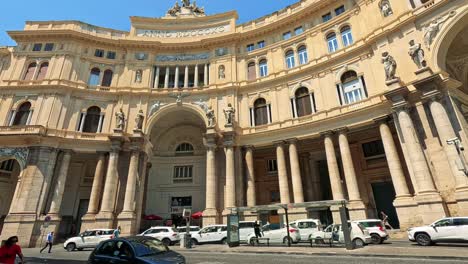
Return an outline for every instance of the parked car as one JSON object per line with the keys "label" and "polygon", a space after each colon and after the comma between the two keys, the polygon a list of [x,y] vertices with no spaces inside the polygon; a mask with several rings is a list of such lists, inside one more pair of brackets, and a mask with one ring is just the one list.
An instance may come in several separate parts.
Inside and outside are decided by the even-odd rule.
{"label": "parked car", "polygon": [[139,236],[148,236],[153,237],[158,239],[164,244],[168,246],[173,245],[179,242],[180,240],[179,234],[177,230],[175,228],[171,227],[152,227],[140,234]]}
{"label": "parked car", "polygon": [[352,221],[361,224],[369,233],[371,237],[371,242],[374,244],[381,244],[386,240],[390,237],[389,236],[388,233],[384,224],[381,220],[377,219],[369,219],[365,220],[362,220]]}
{"label": "parked car", "polygon": [[[198,226],[189,226],[189,233],[192,235],[199,232],[201,228]],[[186,233],[187,229],[187,227],[185,226],[183,227],[178,227],[177,230],[180,236],[181,235],[182,235]]]}
{"label": "parked car", "polygon": [[91,229],[93,230],[88,230],[82,233],[78,236],[67,239],[63,245],[66,250],[70,252],[76,250],[82,250],[86,248],[94,248],[102,241],[109,239],[113,237],[113,229]]}
{"label": "parked car", "polygon": [[240,221],[239,224],[239,240],[242,241],[247,241],[248,237],[250,234],[255,232],[254,228],[255,222],[256,221]]}
{"label": "parked car", "polygon": [[136,237],[117,238],[101,242],[90,255],[88,261],[89,264],[117,263],[140,264],[158,264],[162,263],[167,264],[185,264],[185,258],[176,252],[169,250],[169,248],[156,238],[145,236],[134,236]]}
{"label": "parked car", "polygon": [[[286,227],[281,228],[279,224],[265,224],[261,229],[262,238],[268,238],[270,243],[281,243],[285,244],[288,243],[288,235]],[[301,236],[299,230],[293,227],[289,227],[289,240],[293,243],[297,243],[301,240]],[[256,238],[255,233],[248,234],[247,240],[250,245],[254,245],[255,241],[253,238]]]}
{"label": "parked car", "polygon": [[[326,240],[332,239],[332,242],[337,243],[345,243],[343,230],[341,224],[331,224],[323,231],[319,231],[312,234],[311,236],[315,241],[316,243],[321,244],[325,243]],[[371,238],[368,231],[360,224],[353,222],[347,222],[351,229],[351,240],[354,247],[363,247],[371,242]]]}
{"label": "parked car", "polygon": [[197,233],[192,235],[191,242],[195,245],[209,243],[219,243],[226,244],[227,242],[227,225],[211,225],[203,228]]}
{"label": "parked car", "polygon": [[308,241],[313,233],[321,230],[321,224],[320,220],[314,219],[303,219],[301,220],[297,220],[290,223],[290,226],[298,229],[301,237],[301,241]]}
{"label": "parked car", "polygon": [[468,243],[468,217],[451,217],[441,219],[428,226],[424,226],[411,228],[407,231],[409,240],[415,242],[423,246],[429,246],[439,242],[446,243]]}

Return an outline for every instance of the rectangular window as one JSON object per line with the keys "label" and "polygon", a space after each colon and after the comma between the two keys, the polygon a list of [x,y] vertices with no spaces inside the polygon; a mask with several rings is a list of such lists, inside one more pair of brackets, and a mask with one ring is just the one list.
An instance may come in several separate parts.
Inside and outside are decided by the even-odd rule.
{"label": "rectangular window", "polygon": [[44,49],[44,51],[53,51],[54,47],[54,43],[46,43]]}
{"label": "rectangular window", "polygon": [[95,55],[93,56],[98,57],[102,57],[100,58],[104,57],[104,50],[98,49],[95,50]]}
{"label": "rectangular window", "polygon": [[332,53],[338,50],[338,42],[336,36],[331,38],[330,38],[327,40],[328,44],[328,48],[330,53]]}
{"label": "rectangular window", "polygon": [[301,27],[297,27],[294,31],[295,31],[295,34],[296,36],[302,34],[304,31],[302,26],[299,26]]}
{"label": "rectangular window", "polygon": [[381,140],[376,140],[378,141],[374,141],[362,144],[362,147],[365,159],[370,158],[380,157],[385,155],[385,152],[383,144]]}
{"label": "rectangular window", "polygon": [[42,43],[37,43],[33,45],[33,51],[41,51],[42,49]]}
{"label": "rectangular window", "polygon": [[248,44],[246,48],[247,52],[250,52],[254,50],[255,49],[255,45],[253,44]]}
{"label": "rectangular window", "polygon": [[9,160],[7,160],[1,163],[0,168],[0,170],[4,171],[11,172],[13,171],[13,167],[14,167],[15,160],[11,159]]}
{"label": "rectangular window", "polygon": [[173,181],[179,183],[183,183],[192,182],[193,176],[193,166],[191,165],[187,165],[189,166],[175,166],[174,168]]}
{"label": "rectangular window", "polygon": [[322,21],[325,22],[326,22],[332,19],[332,17],[331,13],[328,13],[322,16]]}
{"label": "rectangular window", "polygon": [[268,73],[267,64],[265,63],[261,64],[260,63],[259,69],[260,67],[260,76],[263,77],[268,75]]}
{"label": "rectangular window", "polygon": [[116,52],[110,51],[108,51],[107,54],[107,59],[115,59],[116,57]]}
{"label": "rectangular window", "polygon": [[337,16],[345,12],[345,7],[343,6],[341,6],[337,8],[336,7],[335,12],[336,16]]}
{"label": "rectangular window", "polygon": [[277,164],[277,160],[275,159],[270,159],[268,160],[267,161],[267,172],[271,174],[279,172],[278,171]]}
{"label": "rectangular window", "polygon": [[356,80],[349,81],[343,84],[342,83],[343,88],[343,92],[345,104],[350,104],[358,102],[364,99],[364,96],[362,87],[359,79],[354,79]]}
{"label": "rectangular window", "polygon": [[289,31],[284,33],[283,34],[283,40],[287,40],[291,38],[291,32]]}
{"label": "rectangular window", "polygon": [[260,50],[260,48],[264,48],[265,46],[265,41],[261,40],[263,41],[259,41],[257,44],[257,46]]}

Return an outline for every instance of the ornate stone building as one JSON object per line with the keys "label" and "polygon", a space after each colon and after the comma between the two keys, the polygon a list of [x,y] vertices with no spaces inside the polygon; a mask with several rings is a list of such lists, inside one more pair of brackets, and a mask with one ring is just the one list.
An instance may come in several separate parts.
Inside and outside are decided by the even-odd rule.
{"label": "ornate stone building", "polygon": [[[34,246],[40,241],[45,220],[61,237],[91,227],[123,227],[123,234],[132,234],[151,224],[144,220],[143,215],[155,215],[175,220],[184,208],[203,212],[203,224],[223,222],[231,207],[339,199],[348,199],[351,219],[377,217],[380,210],[389,215],[391,224],[402,229],[412,225],[431,222],[442,216],[468,215],[468,178],[463,145],[467,143],[468,93],[468,6],[465,0],[303,0],[272,14],[244,24],[236,24],[236,11],[206,16],[204,9],[187,0],[172,7],[163,18],[131,17],[131,28],[128,32],[99,27],[76,21],[27,22],[24,30],[8,32],[18,46],[0,48],[0,214],[1,238],[18,234],[23,245]],[[324,222],[332,221],[334,208],[320,210],[296,210],[292,217],[318,217]],[[252,212],[243,216],[274,222],[282,212]]]}

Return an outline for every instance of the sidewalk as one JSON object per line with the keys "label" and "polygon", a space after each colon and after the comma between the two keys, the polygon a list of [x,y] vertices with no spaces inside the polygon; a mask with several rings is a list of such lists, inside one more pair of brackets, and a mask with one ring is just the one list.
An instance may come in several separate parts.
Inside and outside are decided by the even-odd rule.
{"label": "sidewalk", "polygon": [[181,252],[195,252],[230,253],[244,253],[267,254],[281,254],[304,255],[331,256],[340,256],[373,257],[417,258],[422,259],[464,260],[468,261],[468,246],[440,247],[436,246],[430,247],[408,246],[396,247],[391,247],[387,245],[377,245],[367,246],[363,248],[349,251],[343,248],[315,247],[312,248],[305,245],[301,246],[287,247],[271,246],[269,247],[265,246],[255,247],[244,245],[230,249],[227,245],[202,245],[189,249],[182,249],[178,247],[172,247],[173,250]]}

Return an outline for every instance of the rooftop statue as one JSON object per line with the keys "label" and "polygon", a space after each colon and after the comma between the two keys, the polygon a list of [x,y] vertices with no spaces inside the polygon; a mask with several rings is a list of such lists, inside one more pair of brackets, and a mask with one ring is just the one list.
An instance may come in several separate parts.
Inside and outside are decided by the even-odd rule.
{"label": "rooftop statue", "polygon": [[177,0],[174,6],[168,10],[167,15],[167,16],[176,17],[183,15],[184,16],[188,15],[189,16],[204,16],[205,12],[203,7],[198,7],[195,0],[191,4],[191,0],[181,0],[182,5],[179,4],[179,0]]}

